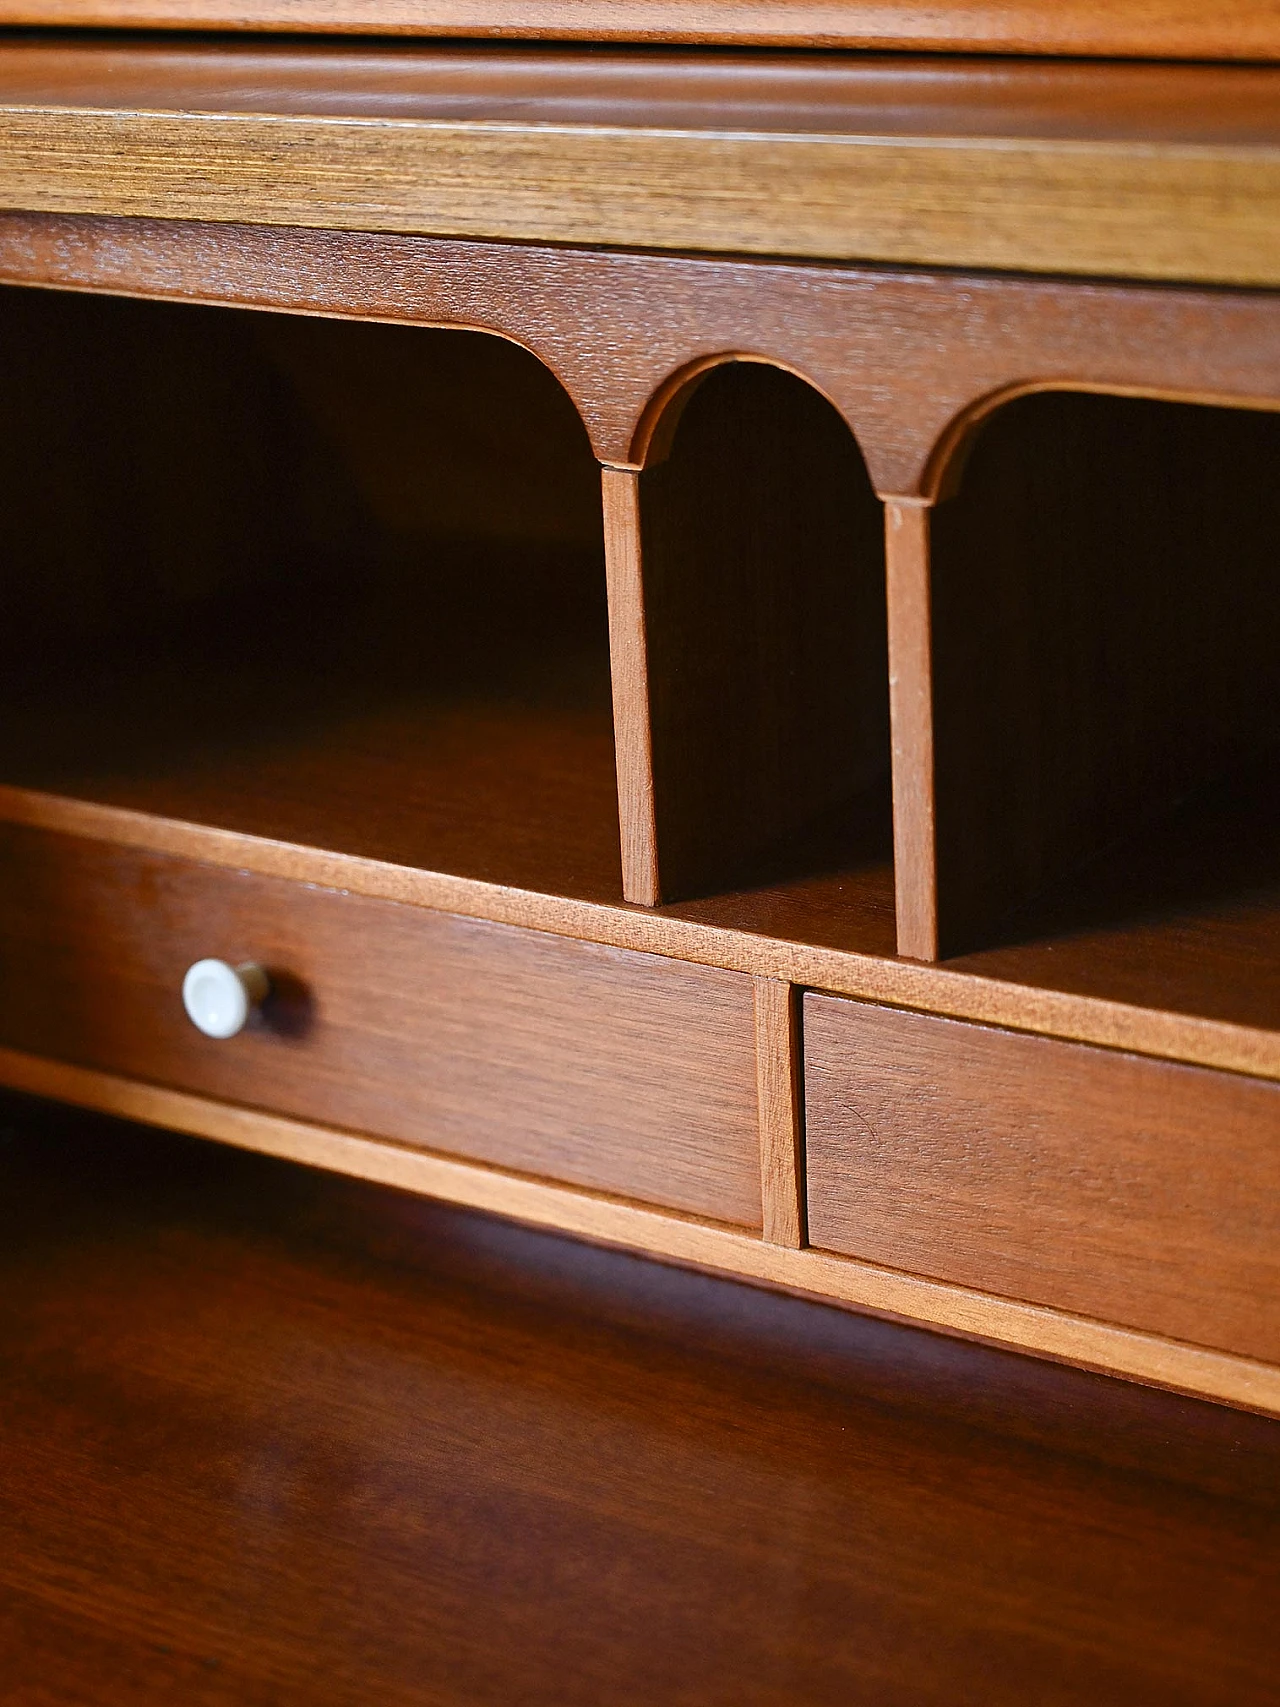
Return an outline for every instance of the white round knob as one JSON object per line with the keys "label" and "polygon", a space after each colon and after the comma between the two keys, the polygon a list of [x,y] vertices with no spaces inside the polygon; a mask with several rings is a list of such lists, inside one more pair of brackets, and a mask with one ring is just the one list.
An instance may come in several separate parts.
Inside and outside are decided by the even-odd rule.
{"label": "white round knob", "polygon": [[185,1010],[192,1023],[206,1036],[217,1039],[229,1039],[242,1030],[253,1007],[261,1003],[268,993],[269,982],[262,968],[252,962],[233,967],[224,961],[211,958],[198,961],[189,968],[183,980],[182,993]]}

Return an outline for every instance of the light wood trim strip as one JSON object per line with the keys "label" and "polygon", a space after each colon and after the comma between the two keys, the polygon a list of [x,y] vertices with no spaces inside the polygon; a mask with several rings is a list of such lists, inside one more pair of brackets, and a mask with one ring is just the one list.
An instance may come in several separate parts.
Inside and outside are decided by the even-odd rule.
{"label": "light wood trim strip", "polygon": [[630,470],[607,467],[601,469],[614,725],[624,898],[630,902],[653,907],[661,898],[651,734],[648,654],[643,585],[639,475]]}
{"label": "light wood trim strip", "polygon": [[[1219,5],[1150,4],[1150,0],[1053,0],[934,0],[926,7],[913,0],[679,0],[56,0],[56,20],[62,27],[186,30],[214,29],[407,35],[805,46],[941,52],[1085,55],[1260,61],[1280,57],[1280,30],[1272,0],[1219,0]],[[0,0],[0,24],[47,26],[53,13],[48,0]]]}
{"label": "light wood trim strip", "polygon": [[754,1007],[764,1240],[793,1249],[802,1249],[807,1242],[804,1184],[798,999],[794,986],[779,980],[758,977],[754,982]]}
{"label": "light wood trim strip", "polygon": [[1280,1080],[1280,1033],[1022,985],[950,969],[819,947],[739,930],[698,924],[640,907],[616,906],[536,893],[476,879],[430,872],[0,784],[0,816],[3,820],[317,885],[737,971],[864,999]]}
{"label": "light wood trim strip", "polygon": [[516,1219],[527,1223],[831,1300],[858,1309],[1257,1411],[1280,1415],[1280,1371],[1268,1365],[833,1256],[770,1243],[751,1235],[413,1150],[0,1049],[0,1083],[17,1090],[216,1140]]}
{"label": "light wood trim strip", "polygon": [[33,211],[124,215],[790,256],[1259,285],[1280,284],[1280,147],[1037,137],[901,136],[666,131],[639,127],[330,117],[307,114],[124,111],[61,105],[8,105],[0,109],[0,205]]}
{"label": "light wood trim strip", "polygon": [[892,765],[895,894],[898,950],[901,955],[927,962],[937,960],[939,945],[934,781],[930,569],[930,509],[926,505],[892,501],[885,506],[887,596]]}

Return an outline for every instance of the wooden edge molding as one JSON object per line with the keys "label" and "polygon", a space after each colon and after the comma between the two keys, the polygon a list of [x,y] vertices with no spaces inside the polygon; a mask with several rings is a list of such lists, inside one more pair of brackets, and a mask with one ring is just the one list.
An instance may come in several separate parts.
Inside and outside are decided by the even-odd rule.
{"label": "wooden edge molding", "polygon": [[1280,1037],[1274,1032],[1035,987],[950,969],[757,935],[751,931],[693,923],[665,911],[550,896],[473,878],[420,870],[0,784],[0,820],[348,892],[795,983],[812,989],[1267,1078],[1280,1079]]}
{"label": "wooden edge molding", "polygon": [[1280,284],[1280,146],[1035,136],[846,135],[745,129],[701,132],[633,126],[330,116],[303,112],[149,111],[20,101],[13,95],[0,109],[0,205],[16,209],[612,246],[1263,286]]}
{"label": "wooden edge molding", "polygon": [[934,0],[926,7],[900,0],[672,0],[56,0],[0,0],[0,24],[89,28],[318,32],[345,34],[685,43],[959,53],[1064,55],[1164,59],[1268,61],[1280,58],[1280,28],[1271,0],[1238,0],[1212,8],[1181,3],[1152,6],[1148,0],[1054,0]]}
{"label": "wooden edge molding", "polygon": [[807,1243],[802,1111],[799,993],[793,985],[779,980],[757,977],[754,981],[754,1002],[763,1228],[764,1240],[793,1249],[802,1249]]}
{"label": "wooden edge molding", "polygon": [[961,471],[964,448],[991,409],[1033,390],[1076,390],[1263,409],[1280,408],[1280,293],[1097,282],[557,247],[408,235],[108,215],[35,213],[0,209],[0,280],[12,284],[485,332],[518,343],[547,365],[577,406],[599,462],[623,470],[656,461],[702,375],[726,360],[763,360],[809,383],[840,411],[857,440],[877,492],[887,500],[929,497]]}
{"label": "wooden edge molding", "polygon": [[643,586],[639,476],[635,471],[605,467],[601,473],[613,713],[624,899],[651,907],[661,900],[653,763],[647,638]]}
{"label": "wooden edge molding", "polygon": [[1280,1370],[1265,1364],[807,1249],[793,1249],[745,1233],[419,1151],[14,1052],[0,1048],[0,1082],[10,1089],[312,1165],[553,1230],[813,1297],[900,1321],[1259,1412],[1280,1416]]}

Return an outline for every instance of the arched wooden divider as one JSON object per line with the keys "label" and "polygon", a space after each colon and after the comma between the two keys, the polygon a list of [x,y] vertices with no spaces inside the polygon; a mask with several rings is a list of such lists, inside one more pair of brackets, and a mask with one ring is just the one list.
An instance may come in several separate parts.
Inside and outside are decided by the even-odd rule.
{"label": "arched wooden divider", "polygon": [[757,361],[731,361],[699,372],[666,400],[679,422],[654,440],[664,454],[641,472],[604,471],[625,894],[646,905],[825,868],[861,839],[887,831],[889,768],[881,510],[853,436],[832,406],[798,377]]}
{"label": "arched wooden divider", "polygon": [[[1257,878],[1260,850],[1245,803],[1231,808],[1238,847],[1213,847],[1212,814],[1180,828],[1168,815],[1216,778],[1249,794],[1248,765],[1280,738],[1275,662],[1280,643],[1280,484],[1280,417],[1273,413],[1072,390],[1022,396],[988,413],[967,443],[954,433],[952,454],[965,454],[962,476],[938,469],[948,496],[936,506],[889,504],[889,573],[895,709],[895,787],[900,951],[929,960],[1038,932],[1032,903],[1067,929],[1118,908],[1137,916],[1173,881],[1211,887],[1245,856]],[[1149,842],[1142,879],[1125,876],[1134,837]],[[1280,850],[1273,845],[1270,878],[1280,872]],[[1075,901],[1062,884],[1082,886]]]}

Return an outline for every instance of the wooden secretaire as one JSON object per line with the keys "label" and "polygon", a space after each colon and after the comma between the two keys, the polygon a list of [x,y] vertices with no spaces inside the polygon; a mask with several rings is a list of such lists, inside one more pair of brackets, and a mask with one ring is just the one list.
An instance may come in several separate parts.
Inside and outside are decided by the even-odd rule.
{"label": "wooden secretaire", "polygon": [[0,50],[0,1081],[992,1342],[1265,1411],[1280,1412],[1280,41],[1271,7],[1153,22],[1145,5],[930,9],[879,5],[370,1],[2,4]]}

